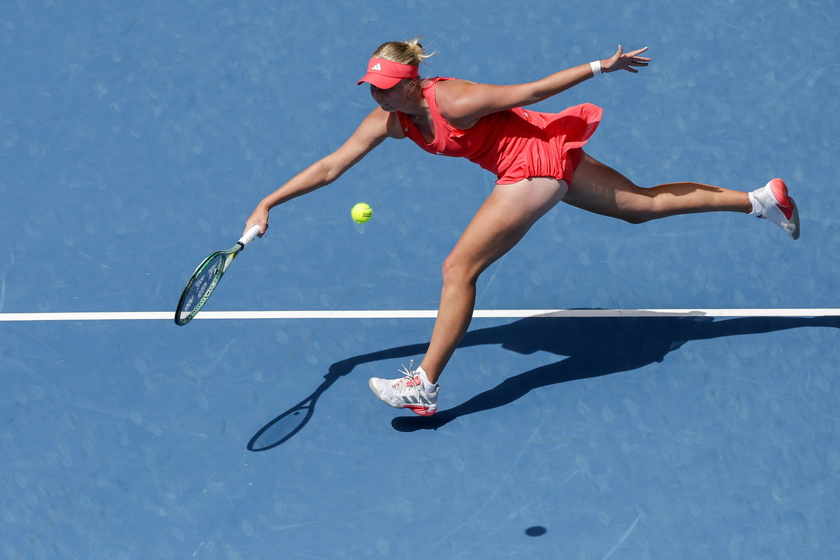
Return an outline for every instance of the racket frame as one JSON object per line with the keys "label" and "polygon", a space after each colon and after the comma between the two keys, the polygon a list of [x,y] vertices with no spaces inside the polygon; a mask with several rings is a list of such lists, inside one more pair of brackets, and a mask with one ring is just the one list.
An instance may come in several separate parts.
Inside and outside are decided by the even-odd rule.
{"label": "racket frame", "polygon": [[[224,251],[216,251],[202,261],[193,273],[182,291],[174,316],[175,323],[180,326],[185,325],[195,317],[205,304],[217,286],[220,280],[238,253],[260,233],[260,225],[254,225],[243,235],[231,249]],[[209,286],[201,297],[198,303],[185,317],[183,308],[190,290],[198,278],[207,266],[220,256],[222,257],[222,262],[213,277]]]}

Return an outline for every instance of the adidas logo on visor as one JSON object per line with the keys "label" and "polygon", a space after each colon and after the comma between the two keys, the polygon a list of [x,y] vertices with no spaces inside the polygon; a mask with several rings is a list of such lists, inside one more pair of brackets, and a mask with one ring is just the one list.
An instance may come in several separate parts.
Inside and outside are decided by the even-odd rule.
{"label": "adidas logo on visor", "polygon": [[378,63],[369,69],[372,71],[382,71],[381,65]]}

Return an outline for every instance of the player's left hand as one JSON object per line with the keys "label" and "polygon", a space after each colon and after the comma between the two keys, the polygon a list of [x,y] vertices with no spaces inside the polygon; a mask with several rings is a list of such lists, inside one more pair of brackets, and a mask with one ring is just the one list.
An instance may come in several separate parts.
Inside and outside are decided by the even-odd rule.
{"label": "player's left hand", "polygon": [[647,47],[626,53],[624,53],[620,44],[615,54],[609,58],[601,61],[602,67],[604,73],[621,70],[625,70],[632,73],[638,73],[637,67],[647,67],[652,58],[647,57],[637,56],[649,49]]}

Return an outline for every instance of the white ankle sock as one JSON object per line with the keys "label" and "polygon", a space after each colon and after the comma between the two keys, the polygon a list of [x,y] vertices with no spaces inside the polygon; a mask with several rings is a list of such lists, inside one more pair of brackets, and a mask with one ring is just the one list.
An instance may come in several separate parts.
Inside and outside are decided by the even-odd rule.
{"label": "white ankle sock", "polygon": [[753,215],[758,217],[762,217],[764,209],[763,208],[754,195],[753,192],[749,192],[749,199],[753,207],[752,212],[748,215]]}
{"label": "white ankle sock", "polygon": [[415,371],[420,377],[420,378],[423,383],[424,389],[427,392],[432,392],[439,386],[436,384],[432,384],[428,379],[426,372],[422,368],[418,366]]}

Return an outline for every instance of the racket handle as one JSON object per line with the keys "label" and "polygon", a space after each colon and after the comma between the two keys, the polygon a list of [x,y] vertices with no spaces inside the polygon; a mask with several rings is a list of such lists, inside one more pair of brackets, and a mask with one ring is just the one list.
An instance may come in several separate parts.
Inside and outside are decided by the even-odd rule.
{"label": "racket handle", "polygon": [[240,238],[239,243],[244,247],[254,239],[260,232],[261,227],[258,225],[254,225],[246,231],[244,235]]}

